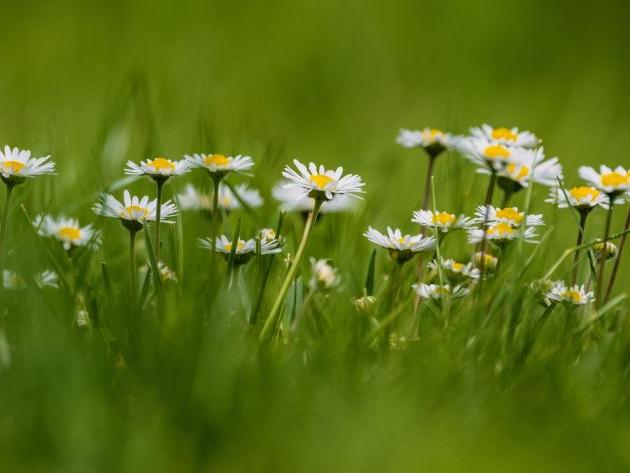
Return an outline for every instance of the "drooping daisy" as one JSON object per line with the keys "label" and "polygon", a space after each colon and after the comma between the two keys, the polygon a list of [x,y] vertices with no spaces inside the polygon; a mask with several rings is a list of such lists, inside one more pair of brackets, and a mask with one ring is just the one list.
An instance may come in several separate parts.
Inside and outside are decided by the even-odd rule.
{"label": "drooping daisy", "polygon": [[55,163],[49,160],[51,155],[35,158],[31,156],[31,151],[27,150],[21,150],[16,147],[12,148],[6,144],[4,151],[0,150],[0,176],[5,184],[9,186],[20,184],[27,178],[45,174],[53,174],[55,170]]}
{"label": "drooping daisy", "polygon": [[484,230],[480,228],[468,229],[468,239],[469,243],[474,244],[481,242],[484,238],[484,232],[485,234],[485,240],[492,241],[497,245],[501,245],[521,237],[521,230],[524,231],[523,237],[525,242],[532,243],[537,243],[535,239],[536,235],[535,228],[531,227],[525,227],[524,230],[518,227],[515,227],[507,223],[500,222],[491,224]]}
{"label": "drooping daisy", "polygon": [[525,148],[532,148],[538,146],[540,140],[532,133],[528,131],[519,131],[519,129],[515,127],[511,128],[503,127],[495,128],[487,124],[484,124],[480,127],[471,128],[471,134],[476,137],[482,137],[490,141],[509,146],[517,146]]}
{"label": "drooping daisy", "polygon": [[[139,197],[130,195],[129,191],[125,190],[123,194],[123,204],[110,194],[104,194],[99,202],[93,207],[93,211],[97,214],[108,217],[120,219],[123,225],[130,230],[140,230],[146,221],[155,221],[156,217],[157,199],[149,200],[148,196]],[[172,202],[168,201],[161,205],[162,223],[175,223],[166,219],[177,214],[177,208]]]}
{"label": "drooping daisy", "polygon": [[320,202],[332,200],[337,197],[343,195],[357,198],[361,198],[358,194],[363,193],[362,187],[365,185],[361,180],[360,176],[351,174],[343,175],[343,168],[339,167],[334,170],[328,170],[321,164],[318,168],[314,162],[309,163],[308,168],[297,160],[292,161],[300,173],[287,166],[281,175],[290,181],[286,185],[287,188],[293,188],[299,190],[303,197],[307,196]]}
{"label": "drooping daisy", "polygon": [[[498,185],[504,190],[508,192],[516,192],[527,187],[531,181],[548,187],[557,186],[559,180],[563,179],[563,169],[557,157],[545,159],[543,147],[532,150],[524,150],[520,152],[498,172]],[[479,173],[489,173],[488,169],[479,169]]]}
{"label": "drooping daisy", "polygon": [[419,252],[431,251],[435,249],[436,241],[434,237],[424,237],[420,234],[416,235],[405,235],[398,229],[387,228],[387,235],[383,234],[372,227],[368,227],[368,229],[363,235],[371,242],[389,250],[389,254],[393,260],[398,262],[403,263],[409,260]]}
{"label": "drooping daisy", "polygon": [[426,128],[416,131],[417,130],[401,129],[396,140],[398,144],[406,148],[414,148],[416,147],[424,149],[430,157],[435,158],[444,151],[451,148],[453,144],[453,139],[452,135],[437,129]]}
{"label": "drooping daisy", "polygon": [[588,187],[582,186],[569,189],[552,188],[548,198],[545,202],[556,204],[560,208],[574,207],[580,210],[589,210],[597,206],[608,208],[609,204],[609,200],[603,192],[594,187]]}
{"label": "drooping daisy", "polygon": [[421,298],[426,299],[438,300],[450,297],[455,298],[466,296],[470,292],[468,288],[461,286],[456,286],[453,288],[448,284],[443,285],[419,283],[411,286],[414,290]]}
{"label": "drooping daisy", "polygon": [[457,141],[457,147],[464,157],[481,168],[479,172],[483,169],[487,169],[493,172],[498,172],[503,170],[509,162],[517,162],[521,156],[529,151],[522,148],[510,147],[503,144],[491,141],[484,137],[467,137]]}
{"label": "drooping daisy", "polygon": [[544,222],[542,214],[532,214],[525,217],[525,213],[519,211],[517,207],[507,207],[502,209],[490,205],[486,207],[482,206],[478,206],[476,210],[473,222],[480,224],[486,223],[489,225],[494,225],[498,223],[504,223],[516,228],[524,223],[527,226],[540,226],[544,225]]}
{"label": "drooping daisy", "polygon": [[579,173],[580,177],[595,187],[609,196],[609,198],[613,198],[629,190],[630,190],[630,171],[620,166],[616,167],[614,170],[602,164],[599,174],[593,167],[583,166],[579,168]]}
{"label": "drooping daisy", "polygon": [[472,220],[464,215],[457,216],[453,214],[443,211],[442,212],[438,211],[434,212],[429,210],[419,210],[413,212],[412,219],[411,221],[420,225],[431,229],[437,227],[438,230],[444,233],[448,232],[449,230],[462,229],[466,229],[472,226],[473,224]]}
{"label": "drooping daisy", "polygon": [[72,247],[87,246],[94,249],[100,245],[100,233],[93,228],[91,224],[81,227],[77,219],[66,217],[62,215],[56,218],[49,215],[38,215],[33,222],[34,227],[36,228],[40,236],[49,237],[53,237],[61,242],[65,250],[70,250]]}
{"label": "drooping daisy", "polygon": [[[452,259],[440,260],[441,269],[445,270],[448,280],[475,280],[479,279],[480,273],[479,269],[474,266],[472,262],[466,263],[461,263]],[[428,267],[432,270],[438,270],[438,262],[435,260],[428,263]]]}
{"label": "drooping daisy", "polygon": [[[234,254],[234,265],[242,265],[249,261],[251,257],[256,254],[256,240],[252,239],[244,240],[239,238]],[[199,246],[205,249],[222,253],[227,260],[232,251],[232,241],[223,235],[216,237],[214,247],[212,244],[212,238],[199,239]],[[260,239],[260,254],[263,255],[278,253],[282,251],[278,240],[264,240]]]}
{"label": "drooping daisy", "polygon": [[563,281],[555,281],[552,285],[551,289],[547,292],[546,297],[549,301],[567,303],[573,305],[585,305],[595,300],[593,292],[587,292],[584,285],[581,286],[577,285],[567,287]]}
{"label": "drooping daisy", "polygon": [[[290,181],[283,180],[275,185],[272,190],[272,195],[280,204],[280,208],[285,211],[292,212],[309,212],[313,210],[315,202],[312,198],[305,197],[301,189],[286,186]],[[323,202],[318,212],[321,214],[353,211],[357,206],[357,200],[346,195],[338,195],[332,200]]]}
{"label": "drooping daisy", "polygon": [[317,259],[312,257],[309,259],[311,266],[312,276],[309,282],[309,287],[314,291],[319,290],[325,292],[329,291],[340,285],[341,278],[336,267],[331,264],[330,260],[324,259]]}
{"label": "drooping daisy", "polygon": [[139,176],[144,175],[149,176],[156,181],[160,182],[164,182],[170,177],[184,174],[190,170],[190,162],[187,160],[174,161],[163,157],[155,157],[155,158],[140,162],[140,164],[137,164],[132,161],[127,161],[127,167],[125,170],[125,174],[130,175],[135,175]]}
{"label": "drooping daisy", "polygon": [[209,173],[218,177],[222,177],[229,172],[241,173],[252,168],[254,163],[251,157],[247,156],[238,155],[234,157],[220,154],[194,154],[193,156],[185,155],[184,157],[190,164],[193,167],[206,169]]}

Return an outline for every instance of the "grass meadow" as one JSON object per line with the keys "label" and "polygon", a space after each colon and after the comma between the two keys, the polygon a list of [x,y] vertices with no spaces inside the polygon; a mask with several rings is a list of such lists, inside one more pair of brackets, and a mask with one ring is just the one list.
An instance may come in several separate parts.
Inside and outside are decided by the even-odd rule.
{"label": "grass meadow", "polygon": [[[421,205],[428,159],[422,150],[396,145],[398,129],[434,127],[460,135],[483,123],[530,130],[543,140],[546,157],[559,156],[567,187],[581,185],[579,166],[630,166],[630,122],[628,5],[606,0],[594,4],[544,0],[344,1],[131,1],[83,2],[77,0],[1,2],[4,34],[0,46],[0,147],[9,144],[55,160],[56,174],[35,177],[14,188],[0,265],[25,277],[17,289],[0,288],[0,472],[301,472],[340,471],[620,472],[630,470],[630,302],[630,251],[625,250],[610,305],[597,302],[576,308],[560,304],[549,314],[530,286],[544,277],[571,279],[572,253],[548,274],[565,251],[575,244],[578,229],[573,211],[544,202],[550,190],[540,184],[514,194],[511,205],[545,217],[535,245],[515,241],[501,252],[499,269],[466,297],[416,303],[411,286],[417,280],[417,258],[397,272],[388,253],[362,236],[370,225],[382,231],[389,225],[413,234],[421,230],[410,218]],[[121,199],[123,190],[155,198],[156,186],[150,179],[125,176],[126,163],[163,155],[172,159],[201,152],[253,157],[252,177],[231,173],[224,178],[232,185],[246,183],[262,192],[262,207],[231,211],[214,220],[205,212],[183,211],[161,227],[161,259],[176,273],[177,282],[155,279],[154,223],[137,233],[137,301],[130,300],[128,233],[117,220],[95,215],[92,209],[104,191]],[[261,343],[260,334],[287,272],[287,255],[295,255],[306,222],[298,212],[281,213],[271,191],[294,158],[362,176],[365,193],[352,212],[324,214],[318,218],[279,314],[280,331]],[[437,158],[433,183],[436,209],[472,216],[483,202],[489,178],[454,150]],[[285,242],[281,255],[256,257],[236,269],[197,243],[213,232],[250,238],[262,227],[276,228],[280,219]],[[75,217],[101,231],[101,247],[67,253],[56,239],[40,237],[30,221],[41,213]],[[312,289],[310,257],[333,260],[341,281],[328,292]],[[174,199],[191,183],[211,192],[213,183],[201,169],[167,180],[163,199]],[[439,244],[442,256],[467,261],[475,251],[461,230]],[[603,237],[607,211],[595,208],[588,220],[584,242]],[[30,277],[47,269],[59,273],[59,288],[39,288]],[[628,203],[615,208],[610,234],[623,231]],[[368,314],[355,308],[367,285],[377,300]],[[582,284],[590,276],[585,250],[579,263]]]}

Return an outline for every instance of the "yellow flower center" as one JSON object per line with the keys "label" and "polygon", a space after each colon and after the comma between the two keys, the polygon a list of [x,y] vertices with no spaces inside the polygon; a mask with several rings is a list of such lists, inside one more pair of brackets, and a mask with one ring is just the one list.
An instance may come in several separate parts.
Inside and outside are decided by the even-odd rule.
{"label": "yellow flower center", "polygon": [[76,227],[63,227],[58,230],[58,234],[60,238],[73,241],[79,240],[81,237],[81,232],[80,228]]}
{"label": "yellow flower center", "polygon": [[224,207],[228,207],[231,205],[232,199],[228,196],[223,196],[220,201],[221,205]]}
{"label": "yellow flower center", "polygon": [[573,290],[569,290],[562,292],[561,296],[568,299],[572,302],[577,304],[581,302],[582,298],[581,294],[577,291]]}
{"label": "yellow flower center", "polygon": [[504,223],[499,223],[491,227],[487,231],[487,235],[497,235],[501,237],[512,235],[514,233],[514,229],[508,224]]}
{"label": "yellow flower center", "polygon": [[125,209],[129,215],[130,216],[135,219],[142,218],[146,218],[148,215],[148,210],[145,208],[140,206],[134,205],[130,205],[125,208]]}
{"label": "yellow flower center", "polygon": [[529,175],[529,168],[523,165],[521,166],[511,163],[507,165],[507,171],[515,180],[519,180],[524,178]]}
{"label": "yellow flower center", "polygon": [[167,159],[162,157],[158,157],[154,159],[147,162],[148,166],[153,167],[157,171],[165,170],[172,171],[175,169],[175,164],[169,159]]}
{"label": "yellow flower center", "polygon": [[[241,251],[244,249],[245,243],[243,240],[239,240],[237,243],[237,251]],[[233,246],[231,242],[225,244],[225,250],[229,252],[231,252]]]}
{"label": "yellow flower center", "polygon": [[485,148],[484,152],[484,156],[489,159],[505,159],[510,157],[511,153],[509,149],[504,146],[500,145],[492,145]]}
{"label": "yellow flower center", "polygon": [[463,270],[464,266],[464,264],[456,262],[454,262],[451,267],[453,272],[460,272]]}
{"label": "yellow flower center", "polygon": [[11,160],[6,160],[8,161],[1,162],[4,167],[12,170],[14,174],[16,174],[20,172],[24,167],[25,166],[23,162]]}
{"label": "yellow flower center", "polygon": [[578,201],[586,199],[593,201],[597,199],[600,195],[600,191],[592,187],[574,187],[569,190],[569,194],[576,200]]}
{"label": "yellow flower center", "polygon": [[231,161],[230,158],[220,154],[211,154],[213,155],[208,155],[204,157],[204,163],[207,165],[213,165],[217,167],[225,167],[229,165]]}
{"label": "yellow flower center", "polygon": [[503,127],[493,129],[492,134],[492,138],[495,140],[503,140],[516,141],[519,136],[510,129]]}
{"label": "yellow flower center", "polygon": [[610,172],[612,173],[602,174],[601,177],[601,181],[602,185],[607,186],[615,187],[630,183],[630,178],[628,175],[624,175],[617,172]]}
{"label": "yellow flower center", "polygon": [[436,224],[446,225],[450,225],[454,223],[456,219],[455,215],[447,213],[448,212],[439,212],[433,215],[433,223]]}
{"label": "yellow flower center", "polygon": [[328,184],[334,181],[335,180],[331,177],[326,175],[320,174],[310,175],[310,180],[320,189],[324,189]]}
{"label": "yellow flower center", "polygon": [[523,214],[519,212],[513,208],[507,208],[503,209],[496,209],[496,217],[500,219],[504,219],[515,222],[515,223],[520,224],[523,219]]}
{"label": "yellow flower center", "polygon": [[438,129],[429,129],[431,130],[423,131],[423,139],[430,141],[432,141],[439,137],[443,135],[442,131]]}

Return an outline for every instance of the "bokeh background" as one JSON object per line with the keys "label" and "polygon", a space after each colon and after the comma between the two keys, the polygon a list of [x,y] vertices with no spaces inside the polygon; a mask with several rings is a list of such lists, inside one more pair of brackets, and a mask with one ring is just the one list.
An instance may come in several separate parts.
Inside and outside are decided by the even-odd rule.
{"label": "bokeh background", "polygon": [[[368,194],[353,236],[345,236],[366,258],[354,261],[357,252],[339,256],[349,267],[363,270],[369,251],[358,230],[368,224],[401,226],[411,232],[410,213],[418,203],[425,162],[422,155],[394,144],[398,129],[431,126],[458,133],[485,122],[500,126],[518,126],[542,136],[547,154],[561,158],[568,185],[576,184],[578,164],[630,164],[629,31],[630,3],[607,0],[588,2],[536,0],[387,0],[151,1],[147,0],[73,1],[1,1],[0,142],[53,155],[60,175],[20,189],[20,199],[32,211],[66,212],[91,220],[90,208],[99,192],[121,178],[126,159],[139,160],[158,153],[174,158],[201,151],[250,154],[256,160],[254,183],[267,198],[285,163],[295,157],[343,167],[364,177]],[[136,401],[115,405],[120,395],[104,360],[90,377],[80,346],[65,346],[66,335],[29,328],[22,328],[14,340],[30,340],[33,359],[0,378],[0,411],[20,413],[0,421],[0,469],[7,471],[207,471],[358,471],[392,471],[425,467],[430,471],[616,471],[630,464],[627,449],[630,432],[610,417],[597,421],[601,390],[573,393],[571,383],[597,375],[587,369],[562,380],[543,369],[518,383],[520,390],[505,407],[477,390],[485,382],[440,373],[449,355],[435,355],[436,368],[401,384],[392,383],[386,365],[367,385],[334,370],[335,354],[325,361],[326,377],[299,373],[299,362],[285,371],[242,362],[241,354],[221,350],[223,363],[201,388],[209,393],[201,427],[195,413],[175,404],[185,398],[168,390],[169,402],[162,400],[156,373],[124,395]],[[436,187],[440,207],[470,212],[482,197],[486,180],[454,154],[438,161]],[[556,226],[546,251],[553,257],[573,241],[576,229],[569,215],[559,215],[543,203],[547,191],[539,188],[533,193],[533,210],[542,211]],[[17,235],[13,265],[36,266],[39,255],[29,251],[31,237]],[[260,393],[275,385],[269,396],[233,398],[240,381],[244,389]],[[617,289],[629,289],[630,273],[626,271]],[[272,226],[275,210],[270,203],[264,214]],[[14,230],[28,235],[23,217]],[[562,382],[562,393],[554,391],[554,382]],[[596,230],[603,215],[591,220]],[[488,373],[487,384],[500,382]],[[621,227],[621,211],[614,224]]]}

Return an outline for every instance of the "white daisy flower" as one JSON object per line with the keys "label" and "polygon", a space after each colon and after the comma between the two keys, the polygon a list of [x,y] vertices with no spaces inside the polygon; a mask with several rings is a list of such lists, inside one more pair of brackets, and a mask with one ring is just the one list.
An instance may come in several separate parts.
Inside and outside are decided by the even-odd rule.
{"label": "white daisy flower", "polygon": [[234,157],[220,154],[195,154],[191,156],[187,155],[183,157],[190,163],[191,167],[204,168],[210,173],[221,177],[230,172],[241,173],[250,169],[255,165],[251,157],[238,155]]}
{"label": "white daisy flower", "polygon": [[544,225],[544,222],[542,214],[532,214],[525,217],[525,213],[519,211],[517,207],[507,207],[502,209],[490,205],[486,207],[482,206],[477,207],[473,221],[478,224],[482,224],[486,221],[488,225],[493,225],[499,223],[504,223],[514,227],[517,227],[523,224],[523,220],[525,219],[525,226],[540,226]]}
{"label": "white daisy flower", "polygon": [[430,299],[437,300],[452,297],[456,298],[465,296],[469,294],[469,289],[462,286],[455,286],[452,290],[449,284],[441,285],[420,283],[412,285],[412,287],[419,296],[424,299]]}
{"label": "white daisy flower", "polygon": [[23,289],[26,287],[26,283],[21,275],[13,271],[9,270],[2,270],[2,279],[3,287],[8,290],[14,290]]}
{"label": "white daisy flower", "polygon": [[[245,204],[251,208],[258,208],[264,203],[260,193],[257,189],[250,188],[247,184],[243,183],[235,186],[236,193]],[[219,186],[218,203],[219,207],[227,211],[239,209],[242,207],[241,202],[228,186],[222,183]]]}
{"label": "white daisy flower", "polygon": [[[123,196],[123,204],[110,194],[105,194],[101,197],[101,201],[94,205],[93,210],[96,214],[112,218],[120,219],[124,226],[130,230],[139,230],[146,221],[155,221],[156,217],[157,199],[149,200],[148,196],[139,197],[130,195],[129,191],[125,190]],[[177,214],[177,207],[170,201],[161,204],[161,223],[175,223],[167,219]]]}
{"label": "white daisy flower", "polygon": [[83,227],[80,226],[78,220],[73,218],[69,218],[62,215],[56,218],[49,215],[38,215],[32,223],[37,230],[39,235],[45,237],[53,237],[61,242],[65,250],[69,250],[74,246],[88,246],[93,249],[97,248],[100,244],[100,233],[93,228],[91,224]]}
{"label": "white daisy flower", "polygon": [[497,143],[509,146],[516,146],[526,148],[532,148],[538,146],[541,140],[540,140],[532,133],[528,131],[519,131],[517,127],[509,128],[503,127],[495,128],[487,124],[484,124],[480,127],[471,128],[471,134],[476,137],[481,137]]}
{"label": "white daisy flower", "polygon": [[290,181],[286,186],[288,188],[293,188],[299,190],[302,196],[307,196],[320,201],[329,200],[341,195],[345,195],[357,198],[361,198],[358,194],[363,193],[362,187],[365,185],[361,180],[360,176],[351,174],[343,175],[343,168],[339,167],[335,170],[326,170],[321,164],[318,169],[314,162],[309,163],[308,168],[297,160],[292,161],[300,173],[287,166],[281,175]]}
{"label": "white daisy flower", "polygon": [[389,250],[390,256],[396,261],[403,263],[411,259],[416,253],[435,250],[436,242],[435,237],[424,237],[420,234],[416,235],[403,235],[399,229],[387,228],[387,235],[383,234],[372,227],[368,227],[368,229],[363,235],[371,242]]}
{"label": "white daisy flower", "polygon": [[444,151],[451,148],[454,143],[454,137],[450,134],[437,129],[426,128],[417,131],[415,130],[401,129],[397,137],[396,142],[400,145],[406,148],[413,148],[418,147],[424,149],[431,157],[435,157]]}
{"label": "white daisy flower", "polygon": [[563,281],[557,281],[552,284],[551,289],[545,294],[545,298],[550,301],[568,303],[574,305],[585,305],[595,300],[593,292],[588,292],[583,284],[582,286],[576,285],[567,287]]}
{"label": "white daisy flower", "polygon": [[191,184],[187,184],[182,192],[177,195],[177,201],[181,210],[202,210],[211,211],[212,203],[209,195]]}
{"label": "white daisy flower", "polygon": [[[545,159],[543,147],[535,150],[523,150],[515,154],[514,158],[507,163],[498,173],[498,184],[504,189],[513,191],[517,191],[528,186],[530,181],[550,187],[557,186],[559,180],[563,180],[563,169],[557,157]],[[482,168],[477,171],[481,173],[490,174],[489,169]]]}
{"label": "white daisy flower", "polygon": [[[283,180],[278,183],[273,187],[272,192],[273,197],[280,203],[280,208],[285,211],[292,212],[309,212],[313,210],[315,202],[312,198],[305,197],[301,189],[285,186],[290,182]],[[336,196],[333,200],[323,202],[319,211],[320,214],[352,211],[357,207],[357,200],[344,194]]]}
{"label": "white daisy flower", "polygon": [[[500,245],[519,238],[521,237],[521,228],[515,227],[507,223],[500,222],[492,224],[485,229],[485,237],[486,241],[492,241],[496,244]],[[468,229],[468,239],[469,243],[474,244],[481,242],[484,238],[484,230],[480,228]],[[537,243],[537,240],[533,240],[536,236],[535,228],[531,227],[525,227],[524,232],[524,241],[530,243]]]}
{"label": "white daisy flower", "polygon": [[594,187],[581,186],[568,189],[552,188],[548,198],[545,202],[556,204],[560,208],[575,207],[579,209],[591,209],[597,206],[605,208],[609,208],[609,199],[603,192]]}
{"label": "white daisy flower", "polygon": [[190,162],[186,159],[178,161],[174,161],[163,157],[158,157],[142,161],[138,165],[132,161],[127,161],[127,167],[125,170],[125,174],[130,175],[138,175],[136,176],[147,175],[157,181],[164,181],[173,176],[185,174],[190,168]]}
{"label": "white daisy flower", "polygon": [[[461,263],[451,259],[441,260],[441,268],[447,272],[447,277],[450,279],[470,279],[475,280],[479,279],[480,271],[471,263]],[[432,270],[438,271],[438,263],[436,260],[429,262],[427,266]]]}
{"label": "white daisy flower", "polygon": [[453,214],[444,211],[440,212],[438,211],[434,212],[429,210],[419,210],[413,212],[412,219],[411,221],[424,227],[431,228],[437,227],[438,230],[445,233],[450,230],[461,229],[466,229],[472,226],[472,220],[464,215],[457,216]]}
{"label": "white daisy flower", "polygon": [[55,170],[55,162],[49,161],[50,155],[36,158],[32,157],[30,150],[21,150],[16,147],[12,148],[6,144],[4,151],[0,150],[0,176],[6,184],[19,184],[26,178],[44,174],[53,174]]}
{"label": "white daisy flower", "polygon": [[39,273],[34,276],[34,280],[36,284],[40,289],[47,288],[52,288],[57,289],[59,288],[58,281],[58,276],[56,272],[50,270],[46,270],[40,273]]}
{"label": "white daisy flower", "polygon": [[[250,258],[256,254],[256,239],[251,239],[245,240],[239,239],[234,254],[234,265],[240,265],[248,262]],[[210,251],[213,250],[224,255],[227,260],[232,251],[232,240],[227,238],[224,234],[216,238],[214,248],[213,247],[211,238],[198,239],[199,246]],[[266,240],[260,239],[260,254],[264,255],[280,253],[282,250],[280,244],[277,240]]]}
{"label": "white daisy flower", "polygon": [[601,165],[599,174],[594,168],[585,166],[579,167],[579,173],[580,177],[601,191],[611,196],[616,196],[626,191],[630,190],[630,172],[619,165],[613,170],[605,165]]}
{"label": "white daisy flower", "polygon": [[483,172],[482,168],[499,172],[503,170],[509,162],[519,162],[524,159],[527,159],[522,156],[530,151],[523,148],[513,147],[491,141],[484,137],[467,137],[458,140],[457,145],[458,150],[470,161],[481,168],[478,172]]}
{"label": "white daisy flower", "polygon": [[484,268],[484,271],[492,270],[496,269],[498,262],[498,258],[495,256],[487,252],[476,252],[473,259],[475,266],[479,268],[482,267]]}
{"label": "white daisy flower", "polygon": [[309,282],[309,287],[314,291],[318,290],[325,291],[329,291],[340,285],[341,278],[337,269],[331,264],[330,260],[324,259],[317,259],[312,257],[309,259],[311,266],[312,276]]}

